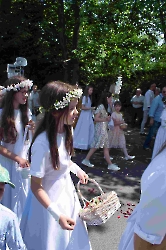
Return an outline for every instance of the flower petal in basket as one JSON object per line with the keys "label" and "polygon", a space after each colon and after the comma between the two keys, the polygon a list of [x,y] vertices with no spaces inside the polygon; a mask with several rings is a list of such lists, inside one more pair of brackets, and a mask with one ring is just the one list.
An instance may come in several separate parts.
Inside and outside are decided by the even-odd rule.
{"label": "flower petal in basket", "polygon": [[[86,221],[88,225],[99,225],[106,222],[119,208],[121,205],[118,198],[116,193],[113,191],[106,193],[104,193],[99,185],[95,180],[91,179],[88,179],[91,181],[96,184],[99,189],[101,193],[101,195],[93,198],[93,199],[89,201],[84,198],[81,193],[79,188],[80,182],[78,182],[77,186],[78,192],[84,204],[84,207],[80,210],[79,215],[82,220]],[[85,202],[86,200],[86,204]]]}

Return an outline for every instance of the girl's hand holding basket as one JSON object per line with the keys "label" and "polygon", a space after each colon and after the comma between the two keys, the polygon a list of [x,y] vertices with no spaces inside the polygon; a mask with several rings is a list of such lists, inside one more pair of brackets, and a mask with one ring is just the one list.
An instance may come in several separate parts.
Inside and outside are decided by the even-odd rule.
{"label": "girl's hand holding basket", "polygon": [[121,122],[120,127],[122,130],[126,130],[128,125],[128,124],[124,122],[125,123],[122,123]]}
{"label": "girl's hand holding basket", "polygon": [[95,180],[91,179],[88,180],[91,181],[95,184],[96,184],[101,193],[101,195],[93,198],[91,201],[88,201],[82,194],[80,190],[80,182],[78,182],[77,187],[78,193],[83,202],[84,206],[83,209],[80,210],[79,215],[82,220],[87,221],[85,222],[89,225],[99,225],[106,222],[119,208],[121,205],[118,198],[116,193],[113,191],[106,193],[105,194],[99,185]]}
{"label": "girl's hand holding basket", "polygon": [[73,230],[75,226],[76,223],[75,222],[72,218],[69,217],[64,215],[60,215],[59,222],[60,225],[62,229],[67,230]]}
{"label": "girl's hand holding basket", "polygon": [[79,170],[77,173],[77,177],[79,178],[81,183],[83,184],[87,184],[89,176],[88,178],[88,176],[83,170]]}

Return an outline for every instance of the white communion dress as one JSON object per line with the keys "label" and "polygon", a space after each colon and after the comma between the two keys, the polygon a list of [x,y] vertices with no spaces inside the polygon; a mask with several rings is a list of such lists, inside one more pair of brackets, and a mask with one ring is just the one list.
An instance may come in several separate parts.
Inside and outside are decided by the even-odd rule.
{"label": "white communion dress", "polygon": [[[8,185],[5,186],[5,192],[1,203],[16,213],[17,216],[19,221],[20,222],[22,214],[26,200],[29,189],[30,180],[28,179],[22,179],[20,172],[16,171],[18,164],[14,161],[1,155],[0,156],[0,164],[8,170],[10,176],[11,182],[15,184],[15,189],[12,188]],[[8,149],[8,150],[21,157],[23,148],[23,127],[21,119],[21,113],[19,109],[15,109],[14,112],[15,123],[15,127],[17,131],[17,138],[15,143],[13,144],[9,143],[1,142],[1,145]],[[28,117],[29,115],[29,120],[31,120],[31,114],[29,110]],[[2,108],[0,111],[0,118],[2,115]]]}
{"label": "white communion dress", "polygon": [[166,147],[162,152],[155,157],[144,172],[141,181],[141,196],[139,204],[136,207],[132,214],[129,218],[127,222],[127,226],[125,231],[122,236],[119,246],[118,250],[134,250],[134,233],[136,233],[139,237],[148,242],[152,244],[160,244],[164,238],[166,234]]}
{"label": "white communion dress", "polygon": [[57,141],[60,164],[60,170],[55,170],[53,169],[50,157],[49,143],[45,132],[42,132],[36,139],[32,147],[31,171],[31,175],[42,179],[42,185],[47,194],[52,202],[55,202],[57,207],[57,212],[62,212],[60,213],[68,216],[77,222],[73,231],[63,230],[59,224],[41,204],[30,190],[27,200],[21,223],[21,230],[24,242],[29,250],[90,250],[91,248],[85,223],[79,218],[78,214],[81,207],[77,194],[70,175],[70,171],[77,173],[80,169],[78,166],[73,169],[69,166],[70,157],[65,148],[65,134],[57,134]]}
{"label": "white communion dress", "polygon": [[[94,137],[94,123],[92,117],[92,110],[90,109],[88,110],[82,110],[81,112],[75,128],[74,131],[74,135],[73,142],[74,148],[85,150],[89,149]],[[85,107],[90,108],[91,108],[91,101],[89,97],[88,98],[86,102],[86,96],[84,96],[82,100],[82,105],[85,105]]]}
{"label": "white communion dress", "polygon": [[161,117],[161,125],[158,130],[157,133],[154,146],[153,150],[152,159],[157,155],[162,147],[166,142],[166,110],[165,108],[162,112],[160,119]]}

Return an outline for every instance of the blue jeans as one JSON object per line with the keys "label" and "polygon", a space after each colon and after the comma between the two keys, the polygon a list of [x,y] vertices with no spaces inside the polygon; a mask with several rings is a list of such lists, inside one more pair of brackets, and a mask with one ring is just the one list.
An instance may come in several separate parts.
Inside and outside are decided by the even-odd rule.
{"label": "blue jeans", "polygon": [[161,124],[161,122],[154,121],[153,125],[149,128],[149,132],[144,143],[143,148],[149,148],[151,141],[153,136],[156,135],[157,131]]}

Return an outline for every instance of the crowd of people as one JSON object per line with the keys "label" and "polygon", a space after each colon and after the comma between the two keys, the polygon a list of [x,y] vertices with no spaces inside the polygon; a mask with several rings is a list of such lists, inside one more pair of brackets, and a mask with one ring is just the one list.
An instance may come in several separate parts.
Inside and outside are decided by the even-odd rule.
{"label": "crowd of people", "polygon": [[[85,89],[83,94],[81,88],[58,81],[53,81],[46,84],[38,94],[37,85],[33,86],[33,82],[23,77],[16,76],[8,79],[0,89],[1,98],[0,121],[0,191],[0,249],[45,250],[88,250],[92,249],[89,239],[86,224],[78,215],[81,208],[77,193],[71,178],[70,171],[76,175],[82,184],[87,184],[88,176],[72,159],[74,149],[90,150],[82,162],[87,167],[95,167],[89,160],[99,147],[103,149],[103,156],[108,165],[108,169],[114,171],[121,169],[111,161],[114,159],[110,156],[111,148],[121,148],[124,154],[124,160],[131,160],[136,157],[128,154],[125,137],[125,130],[127,126],[121,112],[122,103],[118,100],[114,100],[111,92],[103,92],[96,108],[92,106],[92,99],[93,87],[89,85]],[[166,122],[166,87],[163,87],[161,93],[153,83],[143,97],[140,89],[136,89],[136,95],[131,98],[132,110],[132,120],[131,124],[134,128],[136,117],[140,126],[140,135],[145,135],[144,128],[149,116],[150,122],[149,132],[142,147],[149,150],[151,139],[156,136],[154,148],[151,162],[145,171],[141,179],[141,197],[138,205],[128,220],[127,226],[119,244],[119,250],[129,250],[150,249],[162,250],[166,249],[165,235],[166,231],[166,201],[165,193],[166,187],[166,168],[165,164],[166,154],[166,138],[165,134]],[[80,115],[73,132],[73,124],[78,115],[77,107],[79,98],[82,103]],[[29,138],[32,133],[31,143],[27,144]],[[42,116],[38,113],[42,111]]]}

